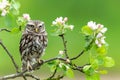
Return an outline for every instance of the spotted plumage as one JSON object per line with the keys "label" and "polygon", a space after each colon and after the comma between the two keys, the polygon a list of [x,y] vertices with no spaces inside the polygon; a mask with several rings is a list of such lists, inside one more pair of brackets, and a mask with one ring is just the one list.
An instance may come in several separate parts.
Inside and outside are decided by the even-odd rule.
{"label": "spotted plumage", "polygon": [[28,71],[34,69],[32,68],[33,64],[34,64],[41,61],[39,60],[41,59],[39,59],[45,50],[45,49],[47,46],[48,39],[47,38],[47,33],[45,29],[44,22],[37,20],[32,20],[28,22],[24,31],[22,35],[22,37],[20,41],[20,49],[22,64],[22,70],[26,70],[27,69]]}

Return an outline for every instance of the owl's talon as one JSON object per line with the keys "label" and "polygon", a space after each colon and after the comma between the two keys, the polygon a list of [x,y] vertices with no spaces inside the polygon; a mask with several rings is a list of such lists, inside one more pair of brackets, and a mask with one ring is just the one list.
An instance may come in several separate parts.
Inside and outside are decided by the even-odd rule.
{"label": "owl's talon", "polygon": [[37,59],[37,62],[40,64],[44,63],[43,62],[43,60]]}
{"label": "owl's talon", "polygon": [[27,67],[28,72],[29,71],[33,70],[33,69],[29,61],[28,60]]}

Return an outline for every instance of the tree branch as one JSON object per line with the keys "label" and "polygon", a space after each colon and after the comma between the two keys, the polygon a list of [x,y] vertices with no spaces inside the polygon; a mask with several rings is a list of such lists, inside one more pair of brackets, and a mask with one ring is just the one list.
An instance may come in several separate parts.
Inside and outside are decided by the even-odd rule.
{"label": "tree branch", "polygon": [[40,80],[37,76],[29,74],[25,74],[26,77],[30,77],[36,80]]}
{"label": "tree branch", "polygon": [[52,79],[54,77],[57,72],[57,66],[54,72],[48,79]]}
{"label": "tree branch", "polygon": [[10,30],[3,28],[4,29],[0,29],[0,32],[4,31],[8,32],[12,32]]}
{"label": "tree branch", "polygon": [[18,66],[13,58],[13,57],[9,51],[7,49],[4,44],[0,41],[0,44],[6,52],[10,58],[16,70],[16,72],[20,72],[18,70]]}
{"label": "tree branch", "polygon": [[84,50],[80,52],[77,56],[70,59],[70,60],[74,60],[80,57],[85,51],[86,50]]}
{"label": "tree branch", "polygon": [[64,34],[60,34],[62,35],[59,35],[62,39],[63,42],[65,55],[68,60],[69,58],[69,57],[67,53],[67,45],[66,47],[67,41],[65,41]]}

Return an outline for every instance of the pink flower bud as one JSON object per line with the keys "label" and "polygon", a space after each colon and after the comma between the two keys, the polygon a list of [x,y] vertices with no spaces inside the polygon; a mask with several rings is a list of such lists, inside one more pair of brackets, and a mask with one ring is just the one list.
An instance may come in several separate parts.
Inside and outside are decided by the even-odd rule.
{"label": "pink flower bud", "polygon": [[23,14],[23,18],[28,21],[30,20],[30,18],[29,14]]}

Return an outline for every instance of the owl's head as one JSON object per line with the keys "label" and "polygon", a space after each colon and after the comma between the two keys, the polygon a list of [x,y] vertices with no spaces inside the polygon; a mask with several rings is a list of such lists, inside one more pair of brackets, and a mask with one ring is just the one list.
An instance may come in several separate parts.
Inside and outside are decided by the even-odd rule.
{"label": "owl's head", "polygon": [[26,25],[26,27],[25,32],[26,30],[29,34],[30,31],[30,33],[34,33],[38,34],[44,32],[45,31],[45,27],[44,22],[37,20],[30,20]]}

